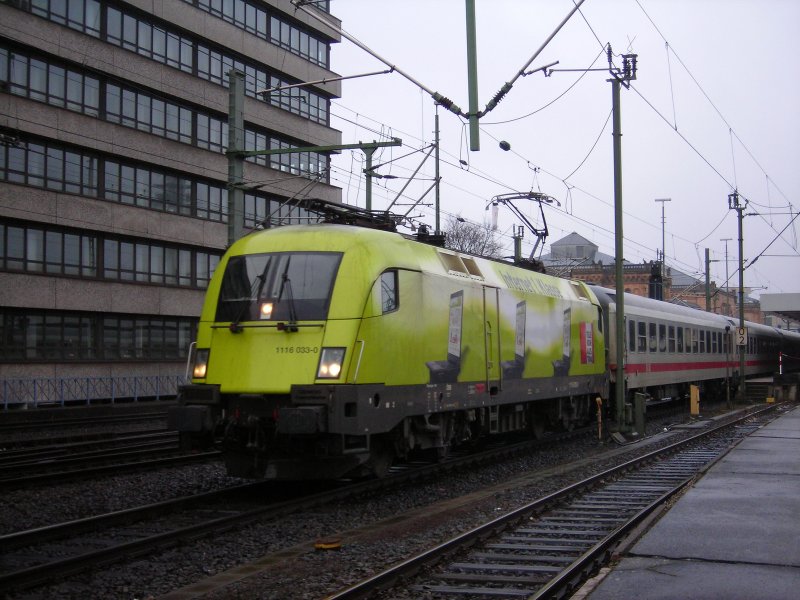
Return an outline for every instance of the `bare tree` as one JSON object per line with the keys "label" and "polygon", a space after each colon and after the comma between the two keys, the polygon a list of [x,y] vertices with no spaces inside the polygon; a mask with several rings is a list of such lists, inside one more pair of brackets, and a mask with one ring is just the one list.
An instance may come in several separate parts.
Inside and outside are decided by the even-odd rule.
{"label": "bare tree", "polygon": [[445,222],[446,248],[474,255],[496,258],[501,258],[503,247],[496,237],[494,232],[488,222],[481,225],[468,222],[456,216],[449,216]]}

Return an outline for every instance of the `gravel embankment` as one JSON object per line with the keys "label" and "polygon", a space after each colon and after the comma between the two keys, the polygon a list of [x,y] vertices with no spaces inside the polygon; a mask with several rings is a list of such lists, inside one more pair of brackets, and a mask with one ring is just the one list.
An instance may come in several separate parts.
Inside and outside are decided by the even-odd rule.
{"label": "gravel embankment", "polygon": [[[323,597],[385,567],[550,492],[654,447],[647,443],[636,444],[614,458],[583,464],[574,470],[555,469],[554,474],[542,479],[531,476],[553,467],[577,461],[611,449],[588,440],[462,473],[444,475],[436,480],[366,498],[336,503],[274,522],[266,520],[237,531],[192,543],[97,575],[82,575],[57,585],[13,596],[20,599],[117,598],[124,600],[154,598],[282,549],[293,549],[292,557],[263,571],[204,597],[216,600],[235,598],[303,599]],[[4,533],[242,483],[225,475],[221,465],[195,465],[130,476],[116,476],[88,482],[60,485],[49,489],[23,490],[6,493],[6,509],[0,517],[0,530]],[[391,529],[353,531],[418,508],[416,518],[396,521]],[[345,540],[341,549],[334,551],[314,551],[314,540],[339,535]],[[509,483],[524,475],[530,476],[524,483]],[[654,433],[663,425],[652,424]]]}

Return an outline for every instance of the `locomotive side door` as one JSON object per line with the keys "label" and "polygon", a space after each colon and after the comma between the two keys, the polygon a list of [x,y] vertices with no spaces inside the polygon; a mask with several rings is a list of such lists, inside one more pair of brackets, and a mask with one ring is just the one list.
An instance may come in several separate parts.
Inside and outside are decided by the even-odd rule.
{"label": "locomotive side door", "polygon": [[484,330],[484,334],[486,369],[486,378],[487,392],[496,393],[501,388],[501,345],[499,319],[499,288],[483,286]]}

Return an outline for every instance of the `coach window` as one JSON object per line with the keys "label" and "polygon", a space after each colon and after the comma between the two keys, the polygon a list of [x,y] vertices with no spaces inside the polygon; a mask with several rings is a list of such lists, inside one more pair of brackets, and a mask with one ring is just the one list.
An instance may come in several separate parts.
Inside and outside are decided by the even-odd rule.
{"label": "coach window", "polygon": [[712,352],[714,354],[718,353],[718,343],[717,332],[711,332]]}
{"label": "coach window", "polygon": [[683,332],[683,327],[677,327],[676,330],[677,338],[676,336],[677,346],[677,353],[684,353]]}
{"label": "coach window", "polygon": [[704,330],[699,330],[699,341],[698,352],[702,354],[706,352],[706,344],[705,346],[707,332]]}
{"label": "coach window", "polygon": [[657,336],[657,327],[655,323],[649,323],[649,352],[656,352],[658,347]]}
{"label": "coach window", "polygon": [[675,326],[671,325],[668,328],[668,352],[672,353],[676,352]]}
{"label": "coach window", "polygon": [[628,320],[628,347],[629,351],[634,352],[636,351],[636,322],[632,320]]}
{"label": "coach window", "polygon": [[390,270],[385,272],[381,276],[381,308],[383,314],[397,310],[399,305],[397,271],[395,270]]}
{"label": "coach window", "polygon": [[665,352],[667,348],[667,344],[666,325],[660,323],[658,327],[659,333],[659,342],[658,346],[659,348],[659,352]]}
{"label": "coach window", "polygon": [[643,353],[647,351],[647,340],[646,323],[640,321],[637,325],[638,330],[637,339],[637,351]]}

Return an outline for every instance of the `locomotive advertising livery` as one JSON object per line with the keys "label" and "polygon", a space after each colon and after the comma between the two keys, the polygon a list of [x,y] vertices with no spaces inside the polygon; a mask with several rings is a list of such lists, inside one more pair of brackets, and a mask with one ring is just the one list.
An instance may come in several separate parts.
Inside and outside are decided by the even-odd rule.
{"label": "locomotive advertising livery", "polygon": [[193,354],[192,383],[181,390],[179,407],[172,412],[171,424],[188,438],[221,440],[230,474],[284,478],[318,477],[381,471],[391,459],[419,449],[439,452],[489,434],[520,430],[538,431],[554,423],[569,427],[588,418],[596,396],[606,396],[605,350],[599,302],[586,285],[416,242],[396,233],[337,225],[287,226],[251,234],[234,244],[223,258],[209,286]]}
{"label": "locomotive advertising livery", "polygon": [[[625,403],[638,391],[655,400],[686,398],[692,383],[719,394],[726,380],[737,377],[736,348],[731,345],[732,318],[626,294],[624,318],[618,319],[614,291],[544,274],[505,262],[466,255],[387,231],[329,223],[281,227],[252,233],[230,246],[210,282],[191,359],[191,384],[182,387],[169,421],[186,446],[215,445],[222,448],[230,475],[284,479],[310,479],[381,475],[395,460],[419,451],[443,455],[453,448],[496,434],[522,431],[538,437],[546,430],[568,429],[591,420],[598,400],[613,398],[617,367],[607,359],[616,355],[614,330],[619,324],[625,328]],[[752,335],[747,348],[746,375],[776,372],[780,352],[800,354],[800,335],[750,323]]]}

